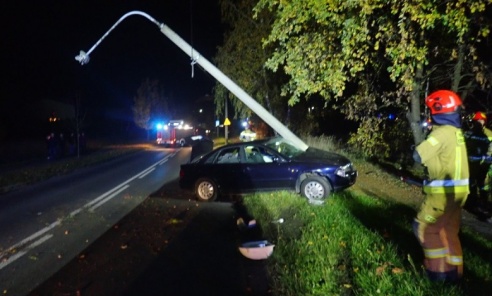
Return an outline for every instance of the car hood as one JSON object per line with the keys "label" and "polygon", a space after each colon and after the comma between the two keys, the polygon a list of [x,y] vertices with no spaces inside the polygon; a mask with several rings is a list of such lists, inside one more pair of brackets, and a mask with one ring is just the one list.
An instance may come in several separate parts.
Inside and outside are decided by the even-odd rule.
{"label": "car hood", "polygon": [[339,165],[341,166],[351,162],[349,159],[339,154],[311,147],[309,147],[305,152],[298,155],[292,158],[292,160],[297,161],[317,163],[325,163],[327,162],[334,165]]}

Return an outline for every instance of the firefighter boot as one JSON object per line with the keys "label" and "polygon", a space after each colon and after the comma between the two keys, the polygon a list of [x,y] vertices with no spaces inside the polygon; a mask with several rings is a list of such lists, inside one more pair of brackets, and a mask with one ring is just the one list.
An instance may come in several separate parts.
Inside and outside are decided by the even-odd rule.
{"label": "firefighter boot", "polygon": [[448,283],[457,284],[458,284],[460,280],[460,277],[457,269],[453,269],[453,270],[446,272],[445,271],[446,277],[445,281]]}
{"label": "firefighter boot", "polygon": [[438,272],[427,270],[426,269],[426,273],[430,281],[435,282],[443,282],[447,280],[447,272]]}

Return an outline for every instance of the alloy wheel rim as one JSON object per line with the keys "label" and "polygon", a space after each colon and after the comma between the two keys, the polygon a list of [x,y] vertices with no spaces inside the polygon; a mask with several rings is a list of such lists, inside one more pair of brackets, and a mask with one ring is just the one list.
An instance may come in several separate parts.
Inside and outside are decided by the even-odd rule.
{"label": "alloy wheel rim", "polygon": [[310,182],[306,185],[305,190],[306,196],[311,199],[322,199],[324,195],[324,189],[322,185],[316,182]]}
{"label": "alloy wheel rim", "polygon": [[211,184],[207,182],[204,182],[200,184],[199,189],[200,196],[205,199],[209,199],[213,196],[214,192],[214,188],[213,188],[212,184]]}

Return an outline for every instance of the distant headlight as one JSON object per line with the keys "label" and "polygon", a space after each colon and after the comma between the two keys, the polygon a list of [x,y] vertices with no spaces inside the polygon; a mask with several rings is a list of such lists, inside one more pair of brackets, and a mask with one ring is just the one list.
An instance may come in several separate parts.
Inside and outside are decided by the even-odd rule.
{"label": "distant headlight", "polygon": [[335,174],[341,177],[345,178],[349,176],[349,172],[350,174],[353,170],[352,164],[350,163],[347,164],[338,168],[335,172]]}

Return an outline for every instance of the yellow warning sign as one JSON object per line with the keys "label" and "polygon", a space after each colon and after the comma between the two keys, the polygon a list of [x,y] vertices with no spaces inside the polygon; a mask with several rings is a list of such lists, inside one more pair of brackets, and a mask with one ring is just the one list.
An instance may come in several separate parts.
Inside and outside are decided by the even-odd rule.
{"label": "yellow warning sign", "polygon": [[227,126],[231,125],[231,123],[229,119],[227,117],[224,122],[224,125]]}

